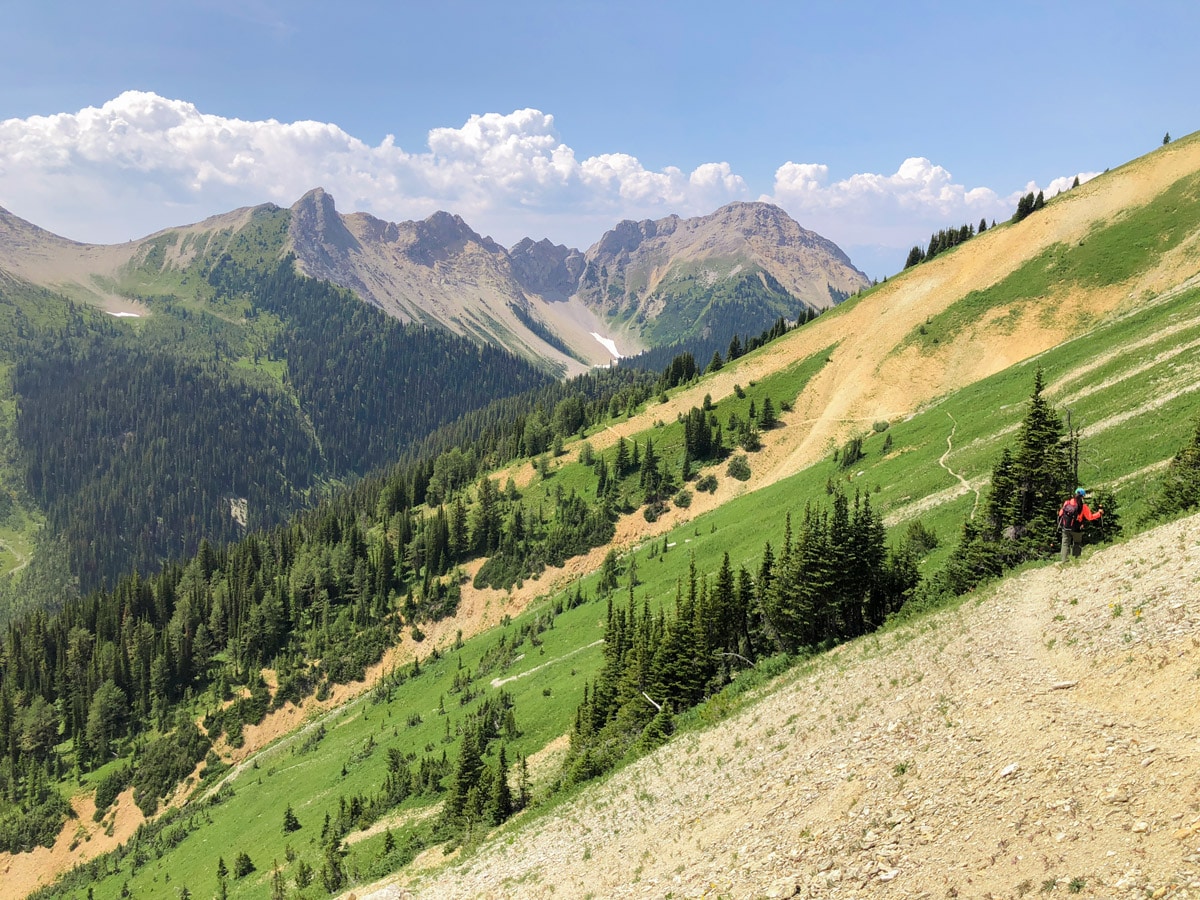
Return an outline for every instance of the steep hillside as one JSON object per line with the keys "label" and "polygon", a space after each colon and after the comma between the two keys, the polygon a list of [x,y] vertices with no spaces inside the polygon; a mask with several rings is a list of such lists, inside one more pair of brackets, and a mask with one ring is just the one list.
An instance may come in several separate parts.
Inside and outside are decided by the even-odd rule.
{"label": "steep hillside", "polygon": [[215,250],[247,226],[257,214],[275,209],[272,205],[235,210],[192,225],[169,229],[140,239],[114,245],[83,244],[62,238],[23,220],[0,208],[0,269],[26,282],[52,291],[78,303],[97,306],[114,316],[147,315],[149,311],[139,298],[152,288],[152,280],[166,269],[182,270],[206,251]]}
{"label": "steep hillside", "polygon": [[433,852],[393,883],[354,891],[359,900],[402,898],[771,897],[1017,897],[1051,892],[1094,897],[1190,897],[1200,892],[1200,757],[1196,752],[1196,711],[1200,706],[1200,609],[1191,597],[1200,568],[1200,517],[1191,517],[1069,566],[1052,566],[1011,578],[956,607],[838,648],[783,676],[713,728],[702,725],[544,816],[510,826],[477,852],[446,864]]}
{"label": "steep hillside", "polygon": [[[1002,225],[847,302],[768,348],[766,352],[727,368],[637,420],[614,428],[611,435],[635,433],[655,418],[669,420],[710,395],[715,399],[730,395],[736,382],[744,385],[827,348],[829,362],[796,399],[795,414],[786,420],[783,429],[768,436],[770,465],[758,467],[749,487],[773,482],[808,466],[853,434],[880,420],[895,421],[942,397],[1087,332],[1107,318],[1130,314],[1196,284],[1200,269],[1200,142],[1194,135],[1171,144],[1050,201],[1039,213],[1015,225]],[[1171,224],[1169,230],[1154,238],[1156,220]],[[591,441],[600,445],[611,438],[598,436]]]}

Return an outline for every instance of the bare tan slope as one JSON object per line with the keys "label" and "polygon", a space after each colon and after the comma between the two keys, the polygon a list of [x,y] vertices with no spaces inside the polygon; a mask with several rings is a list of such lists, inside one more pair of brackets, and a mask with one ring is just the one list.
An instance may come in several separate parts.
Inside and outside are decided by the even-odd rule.
{"label": "bare tan slope", "polygon": [[[912,347],[898,351],[902,341],[923,323],[972,291],[986,289],[1053,244],[1079,242],[1095,224],[1119,217],[1124,209],[1143,205],[1181,178],[1200,170],[1200,139],[1187,139],[1170,145],[1054,199],[1044,209],[1017,225],[991,229],[962,247],[895,277],[858,303],[848,304],[772,344],[766,353],[738,361],[710,379],[614,430],[611,435],[634,433],[700,403],[706,392],[716,400],[731,393],[734,383],[745,384],[835,344],[827,366],[807,385],[781,430],[772,433],[768,467],[758,466],[750,488],[775,481],[812,463],[850,435],[878,420],[907,416],[932,401],[1059,344],[1150,291],[1163,291],[1200,275],[1200,235],[1194,235],[1153,270],[1110,290],[1040,298],[1038,315],[1017,312],[1015,325],[1001,332],[983,321],[927,356]],[[1058,310],[1051,319],[1040,314],[1049,307]]]}
{"label": "bare tan slope", "polygon": [[1191,517],[1071,564],[1030,571],[937,616],[844,646],[785,678],[754,705],[717,728],[680,738],[542,819],[501,834],[476,855],[398,882],[355,891],[358,898],[507,898],[1018,897],[1046,891],[1090,897],[1200,897],[1200,608],[1194,595],[1200,571],[1200,517]]}
{"label": "bare tan slope", "polygon": [[148,307],[112,289],[123,270],[151,249],[158,237],[171,231],[179,236],[166,250],[165,262],[181,267],[189,262],[206,244],[186,241],[186,237],[224,231],[232,233],[245,225],[258,207],[247,207],[209,218],[199,223],[164,230],[138,240],[121,244],[101,245],[79,243],[57,236],[0,209],[0,268],[30,282],[59,292],[77,302],[95,305],[111,313],[133,313],[149,315]]}

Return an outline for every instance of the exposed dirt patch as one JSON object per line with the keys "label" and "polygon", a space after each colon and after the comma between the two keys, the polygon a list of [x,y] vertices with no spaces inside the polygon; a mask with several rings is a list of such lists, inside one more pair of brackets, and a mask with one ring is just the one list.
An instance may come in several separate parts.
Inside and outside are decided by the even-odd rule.
{"label": "exposed dirt patch", "polygon": [[116,849],[130,838],[144,819],[132,798],[133,792],[131,787],[120,794],[112,807],[99,823],[92,820],[95,809],[94,797],[91,793],[78,795],[71,800],[75,818],[69,820],[52,848],[37,848],[30,853],[16,855],[0,854],[0,897],[10,898],[23,897],[39,887],[51,883],[62,873],[79,864]]}

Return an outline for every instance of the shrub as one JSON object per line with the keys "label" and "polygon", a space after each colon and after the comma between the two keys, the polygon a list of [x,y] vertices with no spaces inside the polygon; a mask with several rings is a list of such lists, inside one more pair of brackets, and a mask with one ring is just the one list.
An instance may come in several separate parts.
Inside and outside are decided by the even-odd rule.
{"label": "shrub", "polygon": [[690,507],[692,500],[692,493],[684,487],[674,496],[673,501],[676,507],[682,508],[686,508]]}
{"label": "shrub", "polygon": [[646,505],[643,509],[643,515],[646,521],[652,523],[656,521],[661,515],[667,511],[666,504],[660,499]]}
{"label": "shrub", "polygon": [[726,473],[727,475],[740,481],[747,481],[751,475],[751,471],[747,457],[743,454],[737,454],[731,458],[727,466]]}
{"label": "shrub", "polygon": [[863,450],[863,440],[861,436],[856,436],[848,441],[843,447],[838,458],[839,467],[843,470],[847,470],[860,460],[864,458],[865,454]]}
{"label": "shrub", "polygon": [[95,798],[95,807],[94,820],[99,821],[104,815],[120,793],[129,785],[133,774],[131,767],[120,767],[105,775],[97,784]]}
{"label": "shrub", "polygon": [[761,449],[762,445],[758,429],[752,426],[746,428],[740,439],[740,445],[742,449],[751,452]]}
{"label": "shrub", "polygon": [[906,529],[906,539],[910,548],[920,556],[924,556],[937,547],[939,542],[936,533],[928,528],[919,520],[913,520]]}
{"label": "shrub", "polygon": [[179,781],[191,773],[197,763],[204,758],[211,745],[192,722],[184,722],[175,732],[152,741],[147,747],[140,760],[133,777],[134,801],[144,815],[151,816],[157,811],[159,799],[172,790]]}
{"label": "shrub", "polygon": [[242,851],[238,855],[235,860],[233,871],[235,878],[242,878],[254,872],[256,867],[246,852]]}
{"label": "shrub", "polygon": [[[1200,501],[1200,434],[1200,418],[1198,418],[1194,435],[1191,441],[1179,449],[1160,480],[1158,501],[1148,519],[1152,521],[1190,510]],[[1109,517],[1109,507],[1105,506],[1105,518]]]}
{"label": "shrub", "polygon": [[710,493],[715,492],[718,484],[717,479],[714,474],[709,473],[702,476],[696,481],[696,490]]}

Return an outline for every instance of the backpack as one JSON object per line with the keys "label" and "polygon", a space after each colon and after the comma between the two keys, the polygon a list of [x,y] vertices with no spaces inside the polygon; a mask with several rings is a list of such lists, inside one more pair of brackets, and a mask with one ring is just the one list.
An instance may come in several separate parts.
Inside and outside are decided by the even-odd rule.
{"label": "backpack", "polygon": [[1082,503],[1077,497],[1073,496],[1063,503],[1058,518],[1058,527],[1068,530],[1075,530],[1082,508]]}

